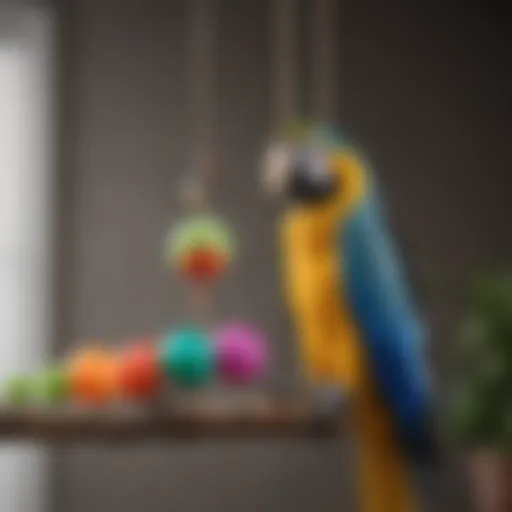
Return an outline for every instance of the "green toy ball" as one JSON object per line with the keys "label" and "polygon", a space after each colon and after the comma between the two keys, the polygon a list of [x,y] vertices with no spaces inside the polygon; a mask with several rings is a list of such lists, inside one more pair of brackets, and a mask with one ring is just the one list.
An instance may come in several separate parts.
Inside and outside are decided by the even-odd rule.
{"label": "green toy ball", "polygon": [[65,372],[59,368],[52,368],[45,371],[39,378],[37,382],[39,394],[43,401],[53,404],[61,403],[69,397],[70,393],[70,387],[68,378]]}
{"label": "green toy ball", "polygon": [[22,376],[17,376],[7,381],[5,389],[5,398],[8,404],[16,406],[25,405],[32,399],[34,388],[32,379]]}
{"label": "green toy ball", "polygon": [[198,328],[190,327],[176,330],[171,332],[165,336],[161,348],[160,361],[162,367],[167,375],[180,387],[188,388],[201,386],[213,378],[215,367],[215,356],[213,346],[209,335],[204,331]]}

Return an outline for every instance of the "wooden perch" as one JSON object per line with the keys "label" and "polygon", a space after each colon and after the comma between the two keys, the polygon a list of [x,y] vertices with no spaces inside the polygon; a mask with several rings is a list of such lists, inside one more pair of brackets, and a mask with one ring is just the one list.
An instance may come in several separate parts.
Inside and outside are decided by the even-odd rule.
{"label": "wooden perch", "polygon": [[333,405],[330,410],[300,401],[280,401],[268,397],[263,400],[251,400],[242,405],[221,403],[215,400],[195,402],[186,406],[162,406],[153,410],[130,408],[107,408],[103,410],[79,410],[73,407],[57,408],[0,408],[0,441],[28,440],[47,442],[94,442],[139,441],[155,439],[171,440],[209,438],[249,439],[254,438],[281,438],[334,437],[340,433],[343,413],[341,404]]}

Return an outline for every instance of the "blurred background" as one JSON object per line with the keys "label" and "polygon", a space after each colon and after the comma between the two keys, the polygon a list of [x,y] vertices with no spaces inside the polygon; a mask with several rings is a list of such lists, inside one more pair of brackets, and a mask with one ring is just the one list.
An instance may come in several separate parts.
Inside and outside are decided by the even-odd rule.
{"label": "blurred background", "polygon": [[[0,359],[0,376],[34,367],[50,357],[60,356],[81,340],[100,339],[122,340],[160,330],[178,320],[183,312],[182,290],[161,263],[160,242],[169,221],[181,212],[172,189],[187,160],[186,0],[76,0],[20,2],[0,3]],[[475,269],[509,262],[512,254],[510,188],[510,76],[508,60],[511,19],[495,2],[410,2],[401,5],[365,0],[337,1],[336,106],[332,116],[369,151],[384,187],[393,221],[408,241],[424,290],[426,306],[433,326],[433,358],[442,381],[454,325],[460,312],[466,280]],[[0,508],[1,512],[179,511],[190,512],[354,510],[352,448],[349,438],[343,443],[258,442],[245,444],[224,442],[171,445],[155,443],[116,447],[70,447],[54,449],[3,444],[0,450]],[[221,173],[213,197],[219,211],[229,218],[241,239],[241,262],[220,288],[217,309],[222,318],[242,317],[264,326],[275,344],[274,380],[294,381],[298,373],[293,341],[279,290],[274,224],[276,211],[258,190],[257,169],[260,152],[272,125],[272,0],[217,0],[216,127]],[[429,511],[468,511],[465,484],[455,464],[447,463],[438,474],[424,476]],[[299,108],[308,112],[308,25],[311,3],[299,0]]]}

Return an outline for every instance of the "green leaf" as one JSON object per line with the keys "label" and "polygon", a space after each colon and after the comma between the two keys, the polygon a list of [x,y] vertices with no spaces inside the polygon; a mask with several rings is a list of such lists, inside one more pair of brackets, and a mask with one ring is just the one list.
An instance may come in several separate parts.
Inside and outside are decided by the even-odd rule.
{"label": "green leaf", "polygon": [[503,412],[503,419],[502,430],[501,428],[502,433],[501,440],[505,449],[512,452],[512,398],[507,405],[507,406]]}
{"label": "green leaf", "polygon": [[483,355],[480,361],[477,372],[481,382],[485,387],[485,389],[500,389],[496,386],[504,385],[508,375],[508,367],[506,359],[502,355],[497,352],[488,351],[488,353]]}
{"label": "green leaf", "polygon": [[471,305],[473,310],[482,315],[489,321],[493,322],[496,326],[512,335],[512,273],[507,273],[502,275],[496,274],[478,278],[473,284],[471,290]]}
{"label": "green leaf", "polygon": [[465,442],[476,443],[487,443],[494,446],[507,446],[512,449],[512,271],[481,276],[472,283],[470,294],[470,310],[460,328],[456,352],[457,362],[458,384],[447,415],[452,422],[454,433]]}
{"label": "green leaf", "polygon": [[459,386],[452,395],[449,406],[449,413],[451,428],[455,435],[459,437],[464,441],[472,441],[483,435],[485,420],[484,402],[481,399],[479,391],[473,386],[466,383]]}
{"label": "green leaf", "polygon": [[481,315],[474,315],[474,316],[467,318],[460,329],[459,338],[459,348],[458,352],[464,357],[478,357],[483,353],[484,353],[493,335],[490,323]]}

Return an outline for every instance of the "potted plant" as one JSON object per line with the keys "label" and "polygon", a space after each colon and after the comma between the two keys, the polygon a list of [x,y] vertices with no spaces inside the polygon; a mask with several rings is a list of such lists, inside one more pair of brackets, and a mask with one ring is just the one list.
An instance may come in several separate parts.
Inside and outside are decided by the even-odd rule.
{"label": "potted plant", "polygon": [[512,273],[478,278],[471,288],[468,309],[461,328],[456,349],[456,379],[449,411],[453,430],[468,456],[469,475],[478,512],[512,512],[512,506]]}

